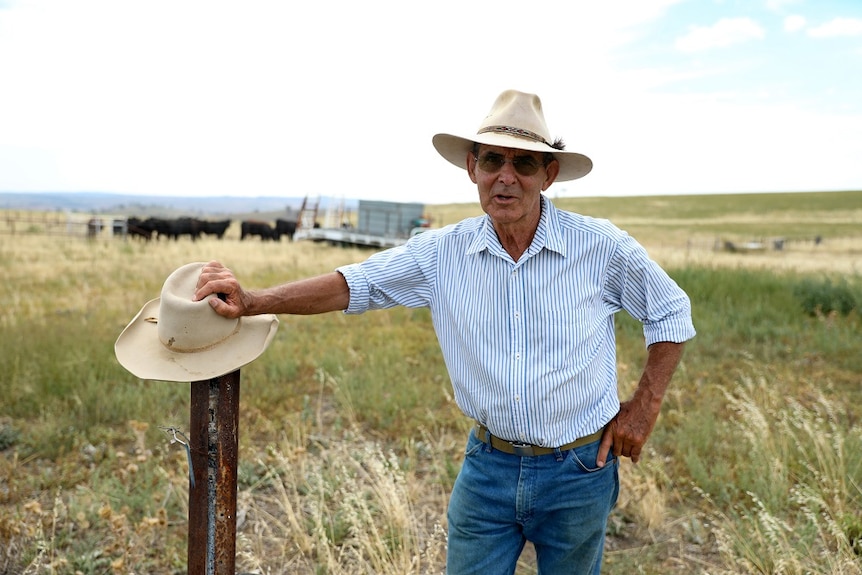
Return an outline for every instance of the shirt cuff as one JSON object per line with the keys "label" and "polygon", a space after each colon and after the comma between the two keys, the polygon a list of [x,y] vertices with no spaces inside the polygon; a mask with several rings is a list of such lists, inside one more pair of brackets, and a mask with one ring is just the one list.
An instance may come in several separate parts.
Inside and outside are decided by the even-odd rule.
{"label": "shirt cuff", "polygon": [[665,342],[682,343],[691,339],[697,334],[690,317],[680,317],[682,318],[667,319],[657,323],[644,325],[644,335],[647,348],[654,343]]}
{"label": "shirt cuff", "polygon": [[369,309],[370,301],[370,294],[367,282],[359,264],[352,264],[336,268],[336,271],[344,277],[349,289],[349,303],[348,308],[343,311],[347,314],[361,314]]}

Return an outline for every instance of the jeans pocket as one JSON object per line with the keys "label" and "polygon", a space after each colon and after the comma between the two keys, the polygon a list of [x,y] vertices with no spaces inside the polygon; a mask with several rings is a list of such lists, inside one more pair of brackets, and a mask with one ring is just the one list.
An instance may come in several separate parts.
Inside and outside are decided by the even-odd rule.
{"label": "jeans pocket", "polygon": [[612,451],[608,452],[607,458],[604,466],[600,467],[596,465],[600,441],[595,442],[570,450],[566,461],[576,466],[584,473],[595,473],[614,466],[617,460]]}
{"label": "jeans pocket", "polygon": [[467,443],[465,447],[465,457],[470,457],[474,455],[480,451],[485,444],[478,439],[475,435],[475,431],[471,431],[469,435]]}

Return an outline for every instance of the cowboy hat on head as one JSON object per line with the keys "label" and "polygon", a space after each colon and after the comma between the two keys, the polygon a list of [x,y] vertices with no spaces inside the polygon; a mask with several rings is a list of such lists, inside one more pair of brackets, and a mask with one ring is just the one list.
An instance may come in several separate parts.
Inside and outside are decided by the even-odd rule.
{"label": "cowboy hat on head", "polygon": [[438,153],[451,163],[463,169],[467,169],[466,161],[468,153],[473,149],[474,143],[533,151],[552,153],[560,165],[560,172],[555,181],[565,181],[577,179],[589,173],[592,168],[592,161],[584,155],[555,148],[544,118],[541,102],[539,96],[508,89],[498,96],[490,112],[484,119],[475,135],[464,137],[442,133],[434,135],[432,142]]}
{"label": "cowboy hat on head", "polygon": [[205,263],[199,262],[184,265],[171,273],[164,283],[160,297],[145,304],[120,335],[115,344],[115,354],[120,364],[135,376],[144,379],[184,382],[207,380],[227,374],[256,359],[270,344],[277,330],[278,318],[272,314],[229,319],[221,316],[214,311],[207,300],[217,295],[213,294],[200,301],[192,301],[198,278]]}

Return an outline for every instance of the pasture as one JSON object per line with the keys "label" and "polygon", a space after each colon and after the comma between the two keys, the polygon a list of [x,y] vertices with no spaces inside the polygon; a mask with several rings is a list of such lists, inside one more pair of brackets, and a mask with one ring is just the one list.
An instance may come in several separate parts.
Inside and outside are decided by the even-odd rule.
{"label": "pasture", "polygon": [[[621,497],[609,523],[604,574],[862,574],[862,192],[838,193],[622,198],[560,198],[557,206],[612,220],[638,238],[691,296],[698,336],[690,343],[663,405],[662,415],[640,464],[621,463]],[[141,241],[41,233],[37,226],[0,234],[0,339],[0,574],[54,574],[185,573],[188,472],[185,454],[158,427],[188,427],[189,385],[139,380],[118,366],[112,350],[116,337],[147,300],[157,297],[167,274],[186,262],[218,259],[233,269],[247,287],[260,287],[317,274],[366,257],[371,252],[312,243],[240,241],[237,222],[222,240]],[[470,424],[456,408],[427,310],[396,309],[356,316],[283,317],[275,341],[259,360],[242,369],[237,571],[264,574],[442,573],[445,554],[445,507]],[[645,356],[639,324],[625,316],[617,317],[620,394],[624,399],[635,385]],[[480,213],[478,203],[428,207],[436,226]],[[536,572],[528,549],[517,572]],[[763,247],[748,251],[728,251],[726,243]]]}

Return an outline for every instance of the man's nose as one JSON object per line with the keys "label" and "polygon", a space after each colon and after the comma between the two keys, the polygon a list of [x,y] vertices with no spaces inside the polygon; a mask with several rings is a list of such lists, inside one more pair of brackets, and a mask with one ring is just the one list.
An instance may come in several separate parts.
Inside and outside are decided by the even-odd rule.
{"label": "man's nose", "polygon": [[517,178],[517,173],[514,167],[513,159],[509,158],[506,158],[501,168],[499,173],[498,178],[501,182],[508,183],[514,182]]}

